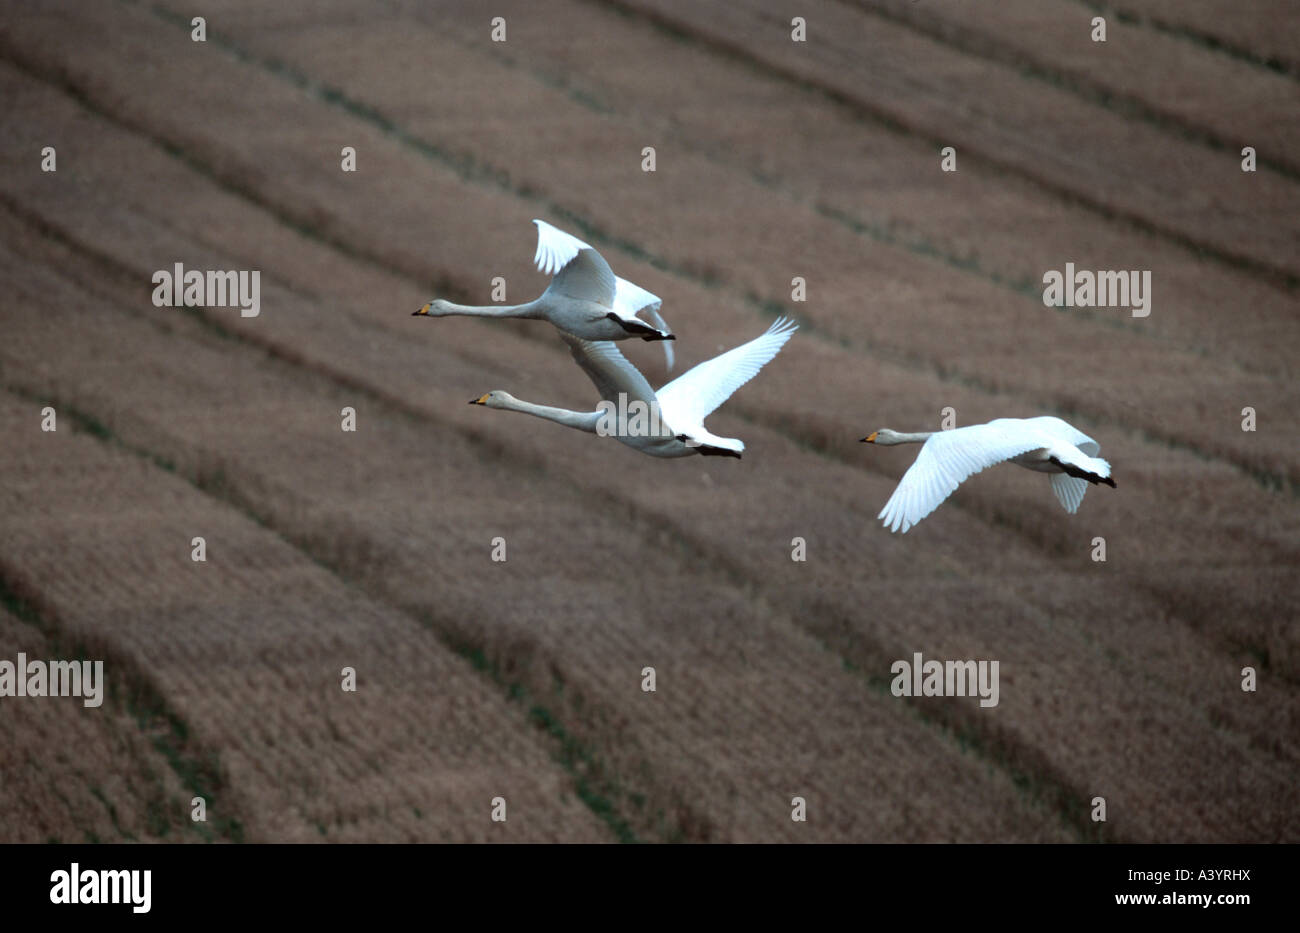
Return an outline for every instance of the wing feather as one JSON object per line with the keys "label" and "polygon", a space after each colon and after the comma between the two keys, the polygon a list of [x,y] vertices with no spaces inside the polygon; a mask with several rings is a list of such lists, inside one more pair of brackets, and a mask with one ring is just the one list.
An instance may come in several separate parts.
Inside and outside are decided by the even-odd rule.
{"label": "wing feather", "polygon": [[561,337],[569,346],[573,358],[593,382],[602,400],[617,402],[620,393],[626,394],[628,402],[640,400],[648,405],[656,401],[656,394],[640,371],[627,360],[613,341],[588,341],[561,331]]}
{"label": "wing feather", "polygon": [[538,229],[538,245],[534,260],[540,270],[553,275],[548,291],[577,300],[592,302],[613,310],[617,288],[616,278],[605,259],[590,245],[540,220],[533,220]]}
{"label": "wing feather", "polygon": [[906,531],[933,511],[969,476],[1031,450],[1050,446],[1051,440],[1041,430],[1018,419],[1001,419],[989,423],[937,432],[925,441],[915,461],[903,476],[894,492],[878,516],[891,531]]}
{"label": "wing feather", "polygon": [[759,337],[698,365],[661,388],[658,393],[661,409],[666,420],[680,431],[702,427],[703,420],[731,396],[734,392],[751,379],[778,353],[797,328],[791,319],[781,318]]}
{"label": "wing feather", "polygon": [[661,306],[663,300],[656,295],[622,278],[616,279],[615,311],[628,317],[636,316],[638,312],[645,309],[656,310]]}
{"label": "wing feather", "polygon": [[554,275],[575,258],[582,249],[593,249],[589,244],[539,219],[534,219],[538,234],[538,242],[534,260],[539,270],[549,275]]}
{"label": "wing feather", "polygon": [[1078,448],[1085,454],[1094,458],[1099,452],[1099,444],[1093,439],[1065,421],[1054,416],[1038,416],[1033,418],[1021,419],[1024,423],[1034,426],[1058,440],[1062,440]]}
{"label": "wing feather", "polygon": [[1080,505],[1089,485],[1086,480],[1063,473],[1055,473],[1050,475],[1050,479],[1052,490],[1066,511],[1071,514],[1076,513]]}

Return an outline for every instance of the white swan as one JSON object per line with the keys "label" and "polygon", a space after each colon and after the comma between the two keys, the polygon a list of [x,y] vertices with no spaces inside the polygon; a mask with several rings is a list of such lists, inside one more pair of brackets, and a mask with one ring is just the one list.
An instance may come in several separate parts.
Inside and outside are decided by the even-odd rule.
{"label": "white swan", "polygon": [[1090,483],[1103,483],[1115,488],[1108,461],[1097,458],[1098,443],[1059,418],[1046,416],[1024,419],[999,419],[986,423],[937,432],[902,433],[882,428],[861,440],[886,446],[909,443],[924,443],[919,454],[878,516],[891,531],[906,531],[937,508],[966,478],[992,465],[1008,461],[1036,471],[1049,473],[1053,492],[1067,512],[1075,514]]}
{"label": "white swan", "polygon": [[[479,316],[483,317],[545,319],[564,332],[591,341],[616,340],[637,337],[648,341],[671,341],[675,338],[658,312],[663,301],[655,295],[613,274],[606,260],[592,246],[536,218],[538,244],[534,260],[540,270],[553,275],[550,285],[538,299],[519,305],[465,306],[439,299],[432,300],[415,312],[414,316]],[[664,347],[668,370],[673,368],[672,344],[665,342]],[[636,316],[643,312],[649,323]]]}
{"label": "white swan", "polygon": [[[528,403],[496,389],[469,403],[525,413],[591,433],[607,434],[648,455],[667,458],[693,455],[742,457],[743,441],[713,435],[703,426],[703,421],[777,354],[798,326],[783,317],[757,338],[698,365],[655,392],[643,376],[610,341],[591,342],[563,333],[574,358],[595,384],[603,403],[596,411],[579,412]],[[638,420],[636,402],[642,411],[658,412]],[[621,411],[632,416],[621,420],[616,415]]]}

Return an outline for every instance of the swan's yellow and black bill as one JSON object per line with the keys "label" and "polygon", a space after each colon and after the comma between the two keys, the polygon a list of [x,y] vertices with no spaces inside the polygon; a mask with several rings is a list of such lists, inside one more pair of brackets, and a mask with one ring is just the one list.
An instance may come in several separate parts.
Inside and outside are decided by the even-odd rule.
{"label": "swan's yellow and black bill", "polygon": [[413,311],[413,316],[427,315],[431,304],[432,303],[427,303],[414,313]]}
{"label": "swan's yellow and black bill", "polygon": [[861,442],[875,443],[877,436],[878,432],[873,432],[866,437],[861,439],[860,443]]}
{"label": "swan's yellow and black bill", "polygon": [[488,393],[476,399],[470,400],[468,404],[475,405],[485,405],[490,393]]}

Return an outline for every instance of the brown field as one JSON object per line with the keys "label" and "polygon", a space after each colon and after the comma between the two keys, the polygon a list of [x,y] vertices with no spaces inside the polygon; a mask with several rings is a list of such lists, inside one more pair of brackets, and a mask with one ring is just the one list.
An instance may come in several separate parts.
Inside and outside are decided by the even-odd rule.
{"label": "brown field", "polygon": [[[0,656],[104,659],[108,700],[0,698],[0,841],[1300,841],[1300,583],[1300,381],[1300,22],[1285,3],[1042,0],[987,5],[815,0],[800,5],[810,41],[791,43],[788,5],[767,0],[453,3],[207,0],[207,42],[190,41],[192,5],[175,0],[0,3],[0,437]],[[546,279],[531,266],[537,216],[597,245],[619,274],[663,296],[682,371],[793,313],[802,327],[775,361],[709,420],[713,432],[746,440],[744,460],[654,460],[606,440],[464,402],[495,387],[544,404],[590,408],[594,392],[548,324],[410,317],[431,296],[486,304],[492,276],[505,276],[512,303],[534,297]],[[889,535],[875,517],[916,452],[857,444],[874,428],[931,429],[950,405],[961,422],[1056,413],[1099,440],[1119,487],[1092,489],[1075,517],[1062,512],[1042,478],[1005,466],[975,477],[908,535]],[[1064,266],[1152,270],[1152,313],[1043,307],[1041,275]],[[889,666],[912,656],[999,659],[1001,703],[893,697]],[[189,269],[261,269],[261,314],[153,306],[151,274],[179,262]],[[654,384],[667,380],[657,346],[623,343]],[[1105,45],[1088,39],[1099,9],[1109,20]],[[1244,145],[1258,148],[1259,172],[1239,170]],[[42,147],[57,148],[58,172],[39,171]],[[508,41],[489,40],[492,15],[506,17]],[[356,147],[358,172],[340,171],[341,147]],[[939,149],[952,145],[959,171],[939,171]],[[193,796],[207,798],[207,823],[189,819]],[[791,821],[791,797],[807,799],[808,822]],[[808,301],[791,302],[791,277],[806,278]],[[657,172],[641,172],[642,147],[656,147]],[[358,691],[340,690],[341,668],[356,668]],[[357,410],[357,432],[340,431],[342,407]],[[192,537],[206,538],[208,561],[190,560]],[[1258,692],[1240,689],[1244,666],[1258,670]],[[496,796],[508,800],[507,822],[488,818]],[[58,431],[40,430],[43,407],[56,408]],[[494,537],[507,539],[508,561],[490,560]],[[807,539],[807,561],[791,561],[792,538]],[[641,691],[643,667],[656,668],[657,692]]]}

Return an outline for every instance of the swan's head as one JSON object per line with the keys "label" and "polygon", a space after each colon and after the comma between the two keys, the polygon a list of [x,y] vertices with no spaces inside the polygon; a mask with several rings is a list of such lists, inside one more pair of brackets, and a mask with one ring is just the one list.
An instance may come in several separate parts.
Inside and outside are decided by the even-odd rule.
{"label": "swan's head", "polygon": [[514,397],[505,391],[497,390],[493,390],[475,399],[470,400],[469,404],[474,405],[481,405],[493,408],[508,408],[510,404],[517,401]]}
{"label": "swan's head", "polygon": [[882,428],[861,439],[861,442],[872,443],[886,446],[898,444],[906,442],[899,433],[887,428]]}
{"label": "swan's head", "polygon": [[447,313],[448,303],[441,299],[436,299],[427,303],[414,313],[413,316],[445,316]]}

